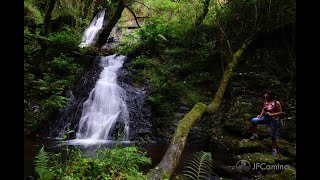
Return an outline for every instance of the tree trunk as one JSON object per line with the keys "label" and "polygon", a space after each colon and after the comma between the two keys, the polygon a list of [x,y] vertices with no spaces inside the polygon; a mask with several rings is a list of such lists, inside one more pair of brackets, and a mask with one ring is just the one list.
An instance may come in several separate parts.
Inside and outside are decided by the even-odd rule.
{"label": "tree trunk", "polygon": [[46,12],[44,20],[44,36],[48,35],[49,31],[50,33],[51,27],[51,20],[52,12],[55,6],[56,2],[56,0],[49,0],[49,5]]}
{"label": "tree trunk", "polygon": [[187,137],[190,129],[195,122],[196,120],[200,120],[202,114],[207,111],[207,107],[205,104],[201,103],[197,103],[192,109],[179,123],[176,130],[170,145],[165,155],[161,161],[147,176],[151,178],[152,179],[169,179],[174,172],[179,162],[181,154],[183,150],[186,143]]}
{"label": "tree trunk", "polygon": [[220,106],[223,95],[228,84],[229,80],[233,73],[234,68],[237,64],[238,60],[243,54],[252,41],[253,35],[244,42],[242,46],[237,52],[233,54],[233,59],[228,65],[227,69],[225,71],[220,83],[218,90],[215,95],[213,100],[208,106],[200,102],[195,105],[192,109],[183,119],[178,122],[177,128],[173,137],[171,143],[166,152],[160,163],[147,174],[147,179],[169,179],[175,171],[180,159],[180,157],[184,149],[188,135],[189,131],[195,122],[200,119],[202,115],[206,112],[210,113],[214,113],[218,108]]}
{"label": "tree trunk", "polygon": [[100,48],[106,43],[109,36],[113,28],[117,23],[118,21],[121,17],[122,12],[124,9],[128,1],[129,0],[119,0],[117,9],[116,10],[114,14],[110,20],[100,34],[97,42],[96,45],[97,46]]}
{"label": "tree trunk", "polygon": [[225,71],[221,80],[220,83],[218,90],[215,95],[214,98],[208,106],[208,111],[209,113],[213,113],[217,110],[221,103],[222,98],[229,81],[233,73],[233,71],[236,66],[238,62],[238,59],[242,56],[244,52],[251,43],[252,41],[253,35],[252,35],[243,43],[242,47],[239,48],[233,55],[232,60],[228,65],[228,66]]}
{"label": "tree trunk", "polygon": [[195,23],[195,26],[198,27],[202,22],[205,18],[208,13],[209,9],[210,0],[205,0],[203,3],[203,11],[202,13],[198,18]]}

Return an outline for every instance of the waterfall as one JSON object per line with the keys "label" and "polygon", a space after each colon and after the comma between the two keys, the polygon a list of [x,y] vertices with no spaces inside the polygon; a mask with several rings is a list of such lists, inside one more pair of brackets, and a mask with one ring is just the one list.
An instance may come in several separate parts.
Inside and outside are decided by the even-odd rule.
{"label": "waterfall", "polygon": [[[127,56],[113,54],[109,56],[101,57],[97,57],[94,63],[94,68],[84,75],[67,93],[69,100],[68,105],[60,111],[59,118],[57,122],[57,127],[52,133],[52,137],[58,140],[69,139],[59,144],[62,145],[88,145],[106,143],[113,143],[114,139],[123,143],[128,143],[136,138],[145,138],[149,140],[152,136],[151,128],[151,124],[146,120],[150,118],[150,113],[145,103],[146,91],[137,87],[132,86],[125,81],[129,80],[124,76],[129,74],[125,69],[121,68]],[[88,28],[84,31],[82,44],[81,42],[80,47],[89,46],[96,38],[98,31],[102,28],[105,11],[103,10],[96,15]],[[133,123],[129,125],[129,116]],[[120,84],[116,84],[118,79]],[[129,133],[130,127],[132,132]]]}
{"label": "waterfall", "polygon": [[96,39],[99,32],[103,25],[105,13],[105,11],[104,9],[96,15],[93,20],[90,24],[89,26],[84,32],[81,44],[80,43],[79,47],[87,47],[96,42]]}
{"label": "waterfall", "polygon": [[127,56],[113,54],[109,56],[101,57],[100,60],[100,65],[103,69],[95,86],[89,95],[88,99],[84,102],[83,106],[82,115],[79,123],[78,130],[76,134],[76,139],[72,140],[66,141],[67,144],[91,144],[107,142],[112,141],[112,131],[115,127],[116,122],[123,123],[123,137],[121,140],[125,141],[129,141],[129,115],[125,101],[126,97],[125,92],[117,83],[118,71],[122,66]]}

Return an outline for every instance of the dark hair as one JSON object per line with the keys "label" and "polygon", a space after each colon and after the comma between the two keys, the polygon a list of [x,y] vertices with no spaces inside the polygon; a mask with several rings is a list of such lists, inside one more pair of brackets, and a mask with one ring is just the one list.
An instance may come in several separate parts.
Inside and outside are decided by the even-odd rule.
{"label": "dark hair", "polygon": [[272,100],[276,100],[277,97],[276,96],[274,92],[270,90],[269,90],[265,93],[269,95]]}

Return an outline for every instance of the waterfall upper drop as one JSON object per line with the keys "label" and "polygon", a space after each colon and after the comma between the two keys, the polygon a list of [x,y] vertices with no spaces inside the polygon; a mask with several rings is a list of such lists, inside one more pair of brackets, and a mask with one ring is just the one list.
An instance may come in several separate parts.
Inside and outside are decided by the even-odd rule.
{"label": "waterfall upper drop", "polygon": [[84,33],[81,44],[80,43],[79,47],[87,47],[96,42],[96,40],[98,33],[102,27],[104,23],[105,11],[106,10],[103,10],[97,14],[92,21],[89,26],[84,32]]}
{"label": "waterfall upper drop", "polygon": [[107,141],[112,140],[112,129],[114,129],[116,122],[120,122],[124,125],[123,128],[123,141],[129,141],[129,115],[125,101],[126,97],[125,92],[117,83],[117,76],[118,71],[122,66],[126,57],[122,55],[110,55],[112,56],[101,57],[100,61],[100,65],[103,69],[97,82],[94,88],[90,93],[88,99],[84,102],[83,106],[82,115],[79,122],[78,131],[76,134],[76,139],[69,141],[68,145],[69,144],[86,144],[99,143]]}

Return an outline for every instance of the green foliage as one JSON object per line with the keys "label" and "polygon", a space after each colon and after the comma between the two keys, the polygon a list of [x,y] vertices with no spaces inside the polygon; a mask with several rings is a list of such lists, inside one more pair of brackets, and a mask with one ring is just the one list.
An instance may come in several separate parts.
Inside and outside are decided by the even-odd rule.
{"label": "green foliage", "polygon": [[180,174],[180,178],[185,179],[207,179],[209,180],[213,173],[212,168],[212,158],[211,153],[201,151],[199,152],[195,152],[192,157],[184,168],[181,175]]}
{"label": "green foliage", "polygon": [[53,33],[48,35],[48,41],[50,42],[50,46],[52,46],[59,49],[55,49],[55,51],[62,52],[68,52],[68,50],[75,50],[79,49],[78,45],[80,44],[81,40],[81,33],[71,28],[66,27],[63,29],[65,29],[64,31]]}
{"label": "green foliage", "polygon": [[50,71],[60,74],[58,75],[60,76],[75,75],[81,73],[82,70],[80,65],[76,63],[75,62],[74,58],[66,56],[67,55],[62,54],[58,57],[55,57],[49,64]]}
{"label": "green foliage", "polygon": [[65,106],[66,105],[66,101],[67,99],[63,96],[55,94],[48,97],[50,98],[46,100],[42,103],[45,109],[52,111],[56,110]]}
{"label": "green foliage", "polygon": [[46,8],[47,0],[43,1],[45,0],[26,0],[24,1],[28,1],[35,5],[39,10],[43,16],[44,16]]}
{"label": "green foliage", "polygon": [[[82,68],[80,64],[76,63],[74,59],[71,57],[61,54],[60,56],[54,57],[52,61],[46,62],[42,62],[40,68],[43,72],[42,77],[38,77],[34,74],[40,69],[36,69],[27,63],[25,63],[25,97],[27,101],[25,109],[26,118],[25,124],[28,129],[33,129],[48,121],[50,114],[56,112],[59,108],[63,108],[66,104],[67,100],[63,95],[63,92],[73,84],[82,73]],[[40,106],[41,108],[37,111],[33,110],[32,106]]]}
{"label": "green foliage", "polygon": [[55,58],[50,62],[46,63],[45,71],[48,71],[43,73],[43,79],[38,79],[33,81],[34,87],[36,89],[37,89],[46,94],[54,94],[58,93],[61,94],[61,92],[66,88],[71,86],[72,84],[80,74],[82,71],[82,69],[80,65],[74,62],[74,59],[63,54],[59,55],[61,56]]}
{"label": "green foliage", "polygon": [[128,54],[128,53],[136,51],[137,49],[141,44],[139,41],[139,36],[138,31],[132,31],[134,32],[124,33],[122,34],[122,38],[120,44],[115,47],[116,51],[122,54]]}
{"label": "green foliage", "polygon": [[35,161],[34,159],[35,165],[35,170],[36,172],[39,176],[40,180],[47,180],[52,179],[53,175],[50,168],[49,167],[49,157],[48,153],[44,151],[44,145],[39,151],[37,155],[35,157]]}
{"label": "green foliage", "polygon": [[68,129],[66,133],[64,133],[63,138],[63,139],[67,139],[69,135],[70,134],[76,132],[73,130]]}
{"label": "green foliage", "polygon": [[[96,1],[94,0],[93,0],[91,4],[87,4],[87,0],[86,1],[74,0],[58,0],[54,9],[52,13],[52,20],[56,20],[62,17],[72,17],[75,21],[73,25],[73,28],[79,32],[82,32],[85,27],[89,24],[93,16]],[[88,14],[83,20],[85,8],[87,8]],[[59,22],[62,23],[64,22]]]}
{"label": "green foliage", "polygon": [[[148,0],[144,3],[152,8],[148,13],[151,14],[151,18],[146,19],[143,26],[137,30],[137,36],[134,37],[136,41],[138,38],[138,43],[134,43],[134,48],[125,49],[124,53],[125,52],[131,52],[138,49],[147,53],[158,54],[167,46],[170,45],[187,43],[192,37],[185,39],[187,37],[186,34],[189,30],[194,28],[194,24],[196,20],[200,14],[202,10],[203,5],[201,0],[196,0],[191,3],[187,1],[155,0]],[[129,40],[128,43],[133,44]],[[135,7],[133,5],[133,10]],[[141,12],[143,14],[147,14],[145,13]],[[122,42],[125,44],[127,42]]]}
{"label": "green foliage", "polygon": [[32,23],[36,25],[43,23],[44,18],[39,9],[29,0],[25,0],[24,3],[24,17],[25,25],[29,26],[31,22]]}
{"label": "green foliage", "polygon": [[[64,30],[59,32],[49,34],[46,38],[35,32],[30,32],[28,28],[25,28],[24,65],[24,83],[25,105],[25,112],[26,116],[25,121],[25,126],[27,130],[33,131],[50,122],[50,117],[60,108],[64,107],[66,104],[66,99],[63,95],[66,89],[71,87],[71,86],[79,77],[83,71],[83,67],[86,63],[86,60],[82,57],[88,52],[84,49],[80,49],[78,45],[80,41],[81,34],[75,30],[64,26]],[[39,107],[35,111],[33,107]]]}
{"label": "green foliage", "polygon": [[107,149],[99,148],[96,150],[95,155],[87,155],[79,149],[68,149],[65,154],[61,153],[57,154],[50,154],[50,168],[53,175],[55,179],[133,179],[144,179],[143,173],[139,169],[139,165],[150,164],[151,160],[145,156],[145,152],[143,152],[134,146],[126,147],[115,146],[111,149]]}

